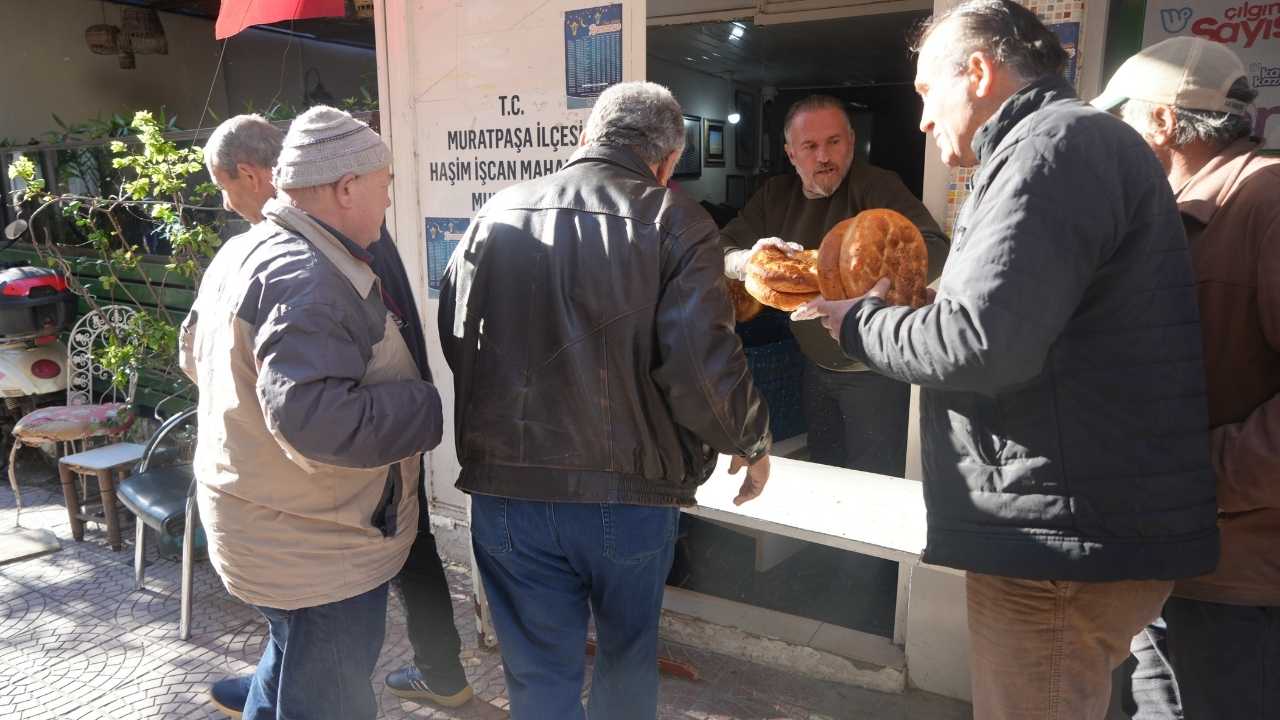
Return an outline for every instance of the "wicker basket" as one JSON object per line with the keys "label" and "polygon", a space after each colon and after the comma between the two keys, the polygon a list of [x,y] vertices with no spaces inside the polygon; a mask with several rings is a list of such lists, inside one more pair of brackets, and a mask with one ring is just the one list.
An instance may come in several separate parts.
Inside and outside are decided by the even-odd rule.
{"label": "wicker basket", "polygon": [[353,0],[355,18],[373,18],[375,13],[374,6],[374,0]]}
{"label": "wicker basket", "polygon": [[114,25],[104,24],[95,24],[85,30],[85,40],[92,53],[102,55],[116,55],[119,51],[118,44],[120,29]]}
{"label": "wicker basket", "polygon": [[122,11],[122,31],[128,36],[132,51],[137,54],[155,54],[164,55],[168,54],[167,38],[157,11],[151,8],[133,7],[125,7]]}

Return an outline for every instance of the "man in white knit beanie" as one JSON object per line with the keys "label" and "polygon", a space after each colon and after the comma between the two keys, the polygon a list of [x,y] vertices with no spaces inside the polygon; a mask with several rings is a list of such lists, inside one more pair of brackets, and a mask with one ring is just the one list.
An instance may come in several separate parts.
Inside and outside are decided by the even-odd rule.
{"label": "man in white knit beanie", "polygon": [[243,711],[244,719],[362,720],[376,717],[377,706],[370,679],[383,643],[388,584],[404,564],[417,531],[420,455],[440,442],[442,421],[439,393],[420,371],[400,329],[406,320],[370,265],[369,246],[378,240],[389,198],[390,152],[375,132],[343,111],[317,106],[295,119],[272,175],[280,195],[263,207],[264,220],[226,244],[211,263],[181,335],[181,364],[199,387],[199,434],[195,462],[199,511],[208,537],[210,560],[229,591],[264,614],[270,632]]}

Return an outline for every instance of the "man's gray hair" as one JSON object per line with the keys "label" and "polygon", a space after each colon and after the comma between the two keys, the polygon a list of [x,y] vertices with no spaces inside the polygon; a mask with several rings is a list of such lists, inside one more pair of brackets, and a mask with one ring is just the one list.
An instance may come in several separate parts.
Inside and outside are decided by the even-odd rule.
{"label": "man's gray hair", "polygon": [[217,127],[204,146],[204,156],[206,164],[211,169],[216,167],[233,179],[238,177],[237,165],[241,163],[271,169],[275,164],[281,150],[284,133],[259,114],[245,114],[229,118]]}
{"label": "man's gray hair", "polygon": [[806,97],[792,104],[785,115],[783,129],[783,139],[789,143],[789,132],[796,117],[801,113],[827,109],[839,111],[845,119],[851,134],[853,133],[852,123],[850,119],[844,102],[834,96],[818,94],[814,94]]}
{"label": "man's gray hair", "polygon": [[[1253,120],[1247,115],[1174,107],[1175,124],[1171,146],[1178,148],[1197,142],[1220,148],[1253,134]],[[1157,105],[1146,101],[1128,100],[1121,110],[1124,120],[1144,134],[1149,132],[1152,117]],[[1250,86],[1247,78],[1241,77],[1234,82],[1227,94],[1228,98],[1249,105],[1257,98],[1257,91]]]}
{"label": "man's gray hair", "polygon": [[682,108],[667,88],[653,82],[627,82],[613,85],[599,96],[584,129],[585,143],[627,147],[636,153],[649,166],[659,164],[672,153],[683,153],[685,142]]}

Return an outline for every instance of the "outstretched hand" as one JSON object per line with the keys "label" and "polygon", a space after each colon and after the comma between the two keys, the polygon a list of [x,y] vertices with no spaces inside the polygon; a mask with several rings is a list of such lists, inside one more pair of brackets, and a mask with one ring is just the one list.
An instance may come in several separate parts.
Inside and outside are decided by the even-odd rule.
{"label": "outstretched hand", "polygon": [[891,280],[887,277],[879,280],[869,292],[857,298],[835,301],[818,298],[803,305],[792,313],[791,319],[797,321],[819,319],[830,335],[838,342],[845,317],[851,308],[860,301],[868,297],[885,298],[891,287]]}
{"label": "outstretched hand", "polygon": [[778,237],[770,237],[758,239],[751,249],[752,256],[764,247],[775,247],[783,251],[788,255],[793,255],[804,250],[804,248],[801,244],[793,242],[788,242]]}
{"label": "outstretched hand", "polygon": [[758,251],[765,247],[776,247],[788,255],[793,255],[804,250],[803,246],[797,243],[785,241],[777,237],[760,238],[749,248],[728,253],[725,258],[725,275],[730,278],[743,281],[751,268],[751,262]]}

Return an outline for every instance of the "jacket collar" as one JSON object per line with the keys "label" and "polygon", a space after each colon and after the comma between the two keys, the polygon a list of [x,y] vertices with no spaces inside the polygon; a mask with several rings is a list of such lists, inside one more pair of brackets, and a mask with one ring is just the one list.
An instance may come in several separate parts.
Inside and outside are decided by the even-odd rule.
{"label": "jacket collar", "polygon": [[573,153],[566,167],[583,162],[604,162],[615,165],[642,176],[656,184],[657,178],[642,159],[633,151],[627,147],[610,145],[592,144],[580,148]]}
{"label": "jacket collar", "polygon": [[1221,206],[1226,202],[1244,170],[1256,156],[1261,144],[1256,137],[1236,140],[1213,158],[1177,192],[1176,199],[1179,211],[1201,223],[1207,225]]}
{"label": "jacket collar", "polygon": [[1052,103],[1077,98],[1075,91],[1065,79],[1055,76],[1038,80],[1023,87],[1007,99],[996,112],[975,134],[972,144],[979,166],[988,159],[1012,129],[1026,117]]}
{"label": "jacket collar", "polygon": [[305,212],[273,198],[264,206],[263,213],[265,218],[285,230],[301,236],[321,252],[347,279],[363,298],[367,298],[375,283],[376,276],[367,261],[353,255],[344,243],[354,244]]}

